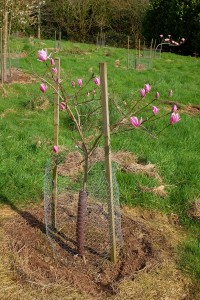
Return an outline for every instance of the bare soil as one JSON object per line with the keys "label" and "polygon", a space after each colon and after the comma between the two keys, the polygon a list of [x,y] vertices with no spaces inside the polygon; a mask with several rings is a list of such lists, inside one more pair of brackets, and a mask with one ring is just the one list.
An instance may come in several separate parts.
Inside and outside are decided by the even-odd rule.
{"label": "bare soil", "polygon": [[191,116],[195,116],[200,114],[200,105],[185,105],[181,103],[176,101],[164,100],[160,100],[162,104],[163,103],[169,105],[169,106],[176,105],[180,112],[181,113],[185,113]]}
{"label": "bare soil", "polygon": [[33,75],[26,73],[21,70],[17,68],[13,68],[12,66],[11,71],[11,73],[7,75],[7,82],[4,82],[5,84],[20,83],[24,84],[36,82],[36,79]]}

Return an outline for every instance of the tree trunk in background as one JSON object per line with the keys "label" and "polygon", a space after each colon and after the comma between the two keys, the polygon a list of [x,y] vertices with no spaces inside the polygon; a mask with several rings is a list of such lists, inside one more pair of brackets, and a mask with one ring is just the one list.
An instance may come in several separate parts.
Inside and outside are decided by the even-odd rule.
{"label": "tree trunk in background", "polygon": [[8,38],[8,20],[7,5],[7,1],[5,0],[3,1],[2,14],[2,83],[7,81],[7,56],[8,48],[7,44]]}
{"label": "tree trunk in background", "polygon": [[38,9],[38,39],[41,39],[41,5],[39,0]]}

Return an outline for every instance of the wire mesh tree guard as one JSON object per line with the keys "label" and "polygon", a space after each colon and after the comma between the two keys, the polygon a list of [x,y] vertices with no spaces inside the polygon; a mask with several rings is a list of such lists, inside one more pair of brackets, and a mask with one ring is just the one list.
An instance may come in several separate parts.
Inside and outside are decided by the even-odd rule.
{"label": "wire mesh tree guard", "polygon": [[[70,175],[64,178],[69,182],[63,181],[63,176],[58,173],[57,184],[57,224],[57,231],[52,224],[52,198],[53,186],[52,182],[54,165],[54,158],[50,159],[46,165],[44,183],[44,206],[46,230],[47,235],[51,243],[55,256],[62,260],[65,259],[65,252],[60,251],[60,246],[57,242],[58,238],[62,237],[63,249],[72,253],[72,255],[76,255],[81,252],[82,256],[84,256],[86,260],[93,254],[99,262],[103,259],[110,259],[110,253],[109,219],[107,184],[105,165],[103,161],[103,152],[102,150],[101,161],[91,162],[90,170],[88,175],[87,194],[88,196],[80,200],[84,201],[83,206],[84,213],[82,222],[84,222],[84,228],[81,227],[79,233],[84,240],[79,249],[77,249],[77,221],[80,208],[77,210],[80,197],[84,197],[83,192],[81,189],[81,177],[84,175],[80,172],[70,183]],[[113,204],[116,240],[116,248],[118,254],[123,246],[123,241],[121,227],[121,217],[119,201],[119,189],[116,177],[116,165],[112,165],[113,196]],[[86,198],[87,198],[87,206],[86,203]]]}

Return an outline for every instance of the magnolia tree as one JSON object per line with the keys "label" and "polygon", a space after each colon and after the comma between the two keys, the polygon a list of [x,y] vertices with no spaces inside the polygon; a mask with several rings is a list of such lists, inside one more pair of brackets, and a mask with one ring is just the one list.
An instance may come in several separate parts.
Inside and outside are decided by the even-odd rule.
{"label": "magnolia tree", "polygon": [[157,46],[156,48],[157,50],[160,46],[161,50],[163,45],[167,45],[175,47],[178,47],[182,45],[186,42],[186,39],[184,38],[180,38],[180,39],[176,41],[171,37],[173,36],[169,35],[166,37],[165,38],[163,34],[160,34],[160,42]]}
{"label": "magnolia tree", "polygon": [[[84,218],[87,207],[87,183],[89,168],[89,161],[90,157],[98,145],[100,140],[103,136],[102,119],[100,112],[102,109],[98,94],[102,97],[102,77],[96,76],[93,73],[90,78],[86,82],[81,78],[69,82],[66,90],[66,82],[60,80],[58,66],[55,59],[49,55],[46,50],[38,50],[38,58],[39,62],[44,64],[48,71],[50,76],[47,78],[40,77],[41,80],[40,89],[43,94],[49,88],[53,89],[55,94],[59,99],[58,105],[60,110],[67,113],[71,124],[76,128],[77,138],[76,144],[82,153],[84,158],[82,162],[84,166],[82,188],[79,195],[79,199],[77,217],[77,249],[80,256],[84,257]],[[110,100],[115,117],[111,121],[109,128],[112,134],[119,134],[125,131],[134,130],[142,130],[154,137],[156,136],[146,125],[150,122],[155,122],[163,118],[167,118],[165,126],[157,131],[158,134],[167,127],[172,126],[180,120],[176,105],[172,106],[171,111],[164,110],[163,114],[157,105],[159,103],[159,92],[156,92],[155,96],[149,100],[151,92],[151,85],[147,83],[138,92],[138,99],[134,101],[132,100],[128,103],[120,102],[119,104],[114,98]],[[53,144],[52,149],[56,157],[59,152],[59,144]],[[172,91],[170,88],[168,96],[172,97]],[[70,96],[68,90],[71,89]]]}

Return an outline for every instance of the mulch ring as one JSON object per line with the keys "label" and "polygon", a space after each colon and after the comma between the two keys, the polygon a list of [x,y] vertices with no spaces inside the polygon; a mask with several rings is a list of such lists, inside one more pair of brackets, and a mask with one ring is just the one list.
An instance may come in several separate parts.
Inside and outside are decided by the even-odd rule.
{"label": "mulch ring", "polygon": [[182,112],[187,114],[191,116],[195,116],[200,115],[200,105],[185,105],[179,102],[167,100],[161,100],[161,104],[162,103],[169,105],[169,106],[176,105],[180,112],[182,113]]}
{"label": "mulch ring", "polygon": [[[113,295],[117,295],[119,284],[125,279],[134,280],[140,272],[147,272],[162,263],[173,249],[172,241],[169,237],[170,233],[166,234],[166,230],[163,226],[159,229],[158,222],[164,223],[164,219],[158,220],[153,214],[151,217],[153,226],[150,222],[146,220],[147,216],[141,212],[141,216],[137,217],[131,214],[126,208],[122,209],[122,219],[123,249],[118,255],[118,259],[116,264],[112,264],[106,256],[99,255],[96,251],[85,247],[85,254],[86,262],[81,258],[77,256],[76,249],[76,242],[70,239],[61,232],[56,234],[53,245],[50,243],[46,235],[43,218],[44,214],[43,207],[39,206],[28,211],[23,211],[17,210],[18,214],[8,221],[4,221],[5,234],[6,240],[6,250],[10,255],[11,265],[16,279],[21,283],[29,283],[43,286],[65,280],[64,281],[68,284],[79,290],[87,293],[96,299]],[[87,230],[94,234],[93,239],[103,245],[108,242],[102,239],[101,228],[99,228],[99,235],[101,239],[97,238],[98,232],[93,230],[88,223]],[[69,232],[71,227],[71,221],[67,225]],[[56,248],[52,249],[56,243]]]}
{"label": "mulch ring", "polygon": [[7,75],[7,81],[3,83],[6,83],[4,84],[20,83],[24,84],[36,82],[37,81],[35,77],[33,75],[26,73],[21,70],[17,68],[13,68],[12,66],[11,71],[11,73]]}

